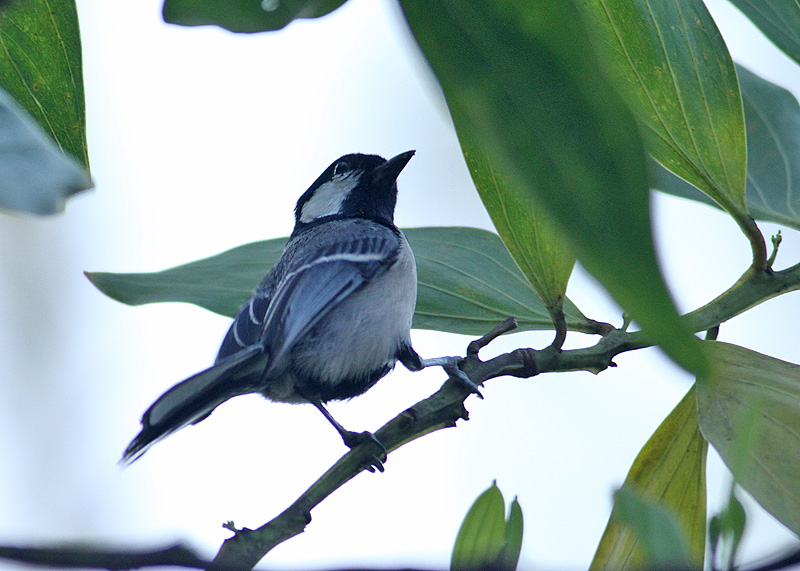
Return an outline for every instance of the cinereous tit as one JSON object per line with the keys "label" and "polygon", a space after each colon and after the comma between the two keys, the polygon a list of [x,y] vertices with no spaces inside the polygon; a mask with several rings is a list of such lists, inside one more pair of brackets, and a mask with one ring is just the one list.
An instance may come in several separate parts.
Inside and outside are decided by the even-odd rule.
{"label": "cinereous tit", "polygon": [[[214,365],[168,389],[142,416],[142,429],[125,450],[122,461],[127,464],[139,458],[153,443],[188,425],[200,422],[225,401],[241,394],[258,393],[275,402],[310,403],[317,407],[339,433],[350,449],[369,439],[383,448],[370,432],[355,433],[344,429],[327,411],[323,403],[355,397],[367,391],[399,362],[414,372],[430,365],[444,366],[452,375],[458,359],[451,357],[423,360],[411,346],[410,331],[417,295],[417,280],[414,256],[404,234],[393,223],[397,192],[396,179],[415,152],[409,151],[387,160],[375,155],[352,154],[341,157],[328,167],[299,199],[295,207],[295,227],[280,258],[239,311],[223,341]],[[463,373],[455,369],[455,374],[469,384]],[[378,457],[370,465],[382,469]]]}

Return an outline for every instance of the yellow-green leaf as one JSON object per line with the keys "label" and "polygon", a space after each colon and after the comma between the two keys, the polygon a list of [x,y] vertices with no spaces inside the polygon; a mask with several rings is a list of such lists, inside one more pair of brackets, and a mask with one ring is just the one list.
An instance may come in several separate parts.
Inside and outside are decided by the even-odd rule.
{"label": "yellow-green leaf", "polygon": [[[624,486],[636,491],[644,500],[653,502],[676,517],[680,529],[686,538],[692,563],[701,569],[705,550],[706,502],[705,469],[707,445],[699,431],[695,398],[695,388],[692,387],[654,433],[637,456],[627,476]],[[615,506],[592,563],[591,571],[610,569],[618,571],[641,568],[644,562],[644,554],[640,540],[634,530],[621,524],[617,515]]]}
{"label": "yellow-green leaf", "polygon": [[483,148],[462,131],[460,135],[462,148],[466,162],[480,196],[499,234],[517,264],[549,311],[557,328],[566,331],[563,309],[568,281],[575,263],[575,258],[566,245],[566,241],[556,230],[544,212],[535,206],[530,194],[506,177],[495,167]]}

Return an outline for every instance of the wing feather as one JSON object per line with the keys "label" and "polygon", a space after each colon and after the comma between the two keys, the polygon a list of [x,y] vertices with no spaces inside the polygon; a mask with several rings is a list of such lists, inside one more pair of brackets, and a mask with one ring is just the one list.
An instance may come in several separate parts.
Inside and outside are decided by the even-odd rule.
{"label": "wing feather", "polygon": [[153,444],[185,426],[199,422],[208,416],[216,407],[232,397],[251,392],[255,389],[248,380],[254,378],[253,371],[266,366],[262,348],[256,346],[252,346],[173,386],[154,402],[141,418],[142,429],[129,445],[123,454],[122,463],[126,464],[134,461],[147,451]]}
{"label": "wing feather", "polygon": [[289,273],[279,284],[265,317],[262,342],[270,358],[268,375],[277,374],[288,364],[285,357],[297,341],[333,309],[350,295],[387,270],[396,259],[399,251],[398,240],[366,238],[335,244],[323,255]]}

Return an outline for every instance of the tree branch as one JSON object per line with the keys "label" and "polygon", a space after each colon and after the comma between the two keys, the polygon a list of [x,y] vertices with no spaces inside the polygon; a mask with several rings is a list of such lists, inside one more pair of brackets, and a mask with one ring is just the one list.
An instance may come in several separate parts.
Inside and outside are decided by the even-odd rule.
{"label": "tree branch", "polygon": [[[362,470],[372,452],[368,446],[361,446],[348,452],[281,514],[258,529],[236,529],[231,525],[226,525],[235,535],[224,542],[213,562],[202,561],[186,547],[178,546],[148,551],[109,550],[89,546],[48,548],[0,547],[0,557],[42,566],[120,569],[167,565],[224,571],[252,568],[276,545],[302,532],[310,521],[312,509]],[[528,378],[544,373],[582,370],[597,373],[614,365],[613,358],[622,352],[646,347],[652,344],[641,331],[628,332],[624,329],[615,329],[607,333],[592,347],[562,351],[553,345],[541,350],[520,348],[483,362],[479,357],[480,351],[499,336],[516,328],[516,320],[508,318],[483,337],[470,342],[460,367],[476,385],[504,375]],[[712,330],[721,323],[773,297],[800,288],[800,264],[779,272],[750,268],[731,288],[708,304],[683,317],[693,332]],[[437,392],[398,415],[374,434],[390,452],[421,436],[441,429],[455,426],[458,420],[469,418],[463,403],[471,392],[456,380],[449,379]]]}
{"label": "tree branch", "polygon": [[[516,321],[510,317],[486,335],[470,343],[460,367],[474,383],[480,385],[490,379],[502,376],[529,378],[546,372],[585,371],[596,373],[614,365],[613,358],[620,353],[652,345],[641,331],[630,332],[620,329],[611,331],[592,347],[565,351],[553,346],[540,350],[520,348],[484,362],[478,356],[479,351],[500,335],[516,328]],[[236,530],[233,537],[225,541],[215,559],[212,569],[221,569],[235,565],[250,569],[276,545],[302,532],[311,520],[311,510],[329,495],[360,472],[371,451],[365,445],[348,452],[291,505],[277,517],[256,530],[244,529]],[[438,391],[400,414],[374,433],[389,452],[428,433],[455,426],[458,419],[469,419],[463,403],[471,393],[457,381],[449,379]],[[750,268],[732,288],[705,306],[684,317],[693,331],[705,331],[772,297],[800,288],[800,264],[781,272],[761,271]]]}
{"label": "tree branch", "polygon": [[22,547],[0,546],[0,557],[29,564],[47,567],[64,568],[97,568],[113,570],[125,570],[156,566],[173,566],[202,569],[209,565],[207,561],[201,559],[188,548],[182,545],[175,545],[161,549],[142,551],[102,549],[98,546],[81,546],[45,547]]}

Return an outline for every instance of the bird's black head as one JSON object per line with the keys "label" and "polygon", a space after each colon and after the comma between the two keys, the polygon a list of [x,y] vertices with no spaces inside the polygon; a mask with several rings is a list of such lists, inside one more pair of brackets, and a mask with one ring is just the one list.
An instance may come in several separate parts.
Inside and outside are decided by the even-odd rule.
{"label": "bird's black head", "polygon": [[397,195],[396,179],[416,151],[407,151],[387,161],[378,155],[351,154],[343,156],[330,165],[298,200],[295,210],[295,232],[306,225],[330,218],[363,218],[392,223]]}

